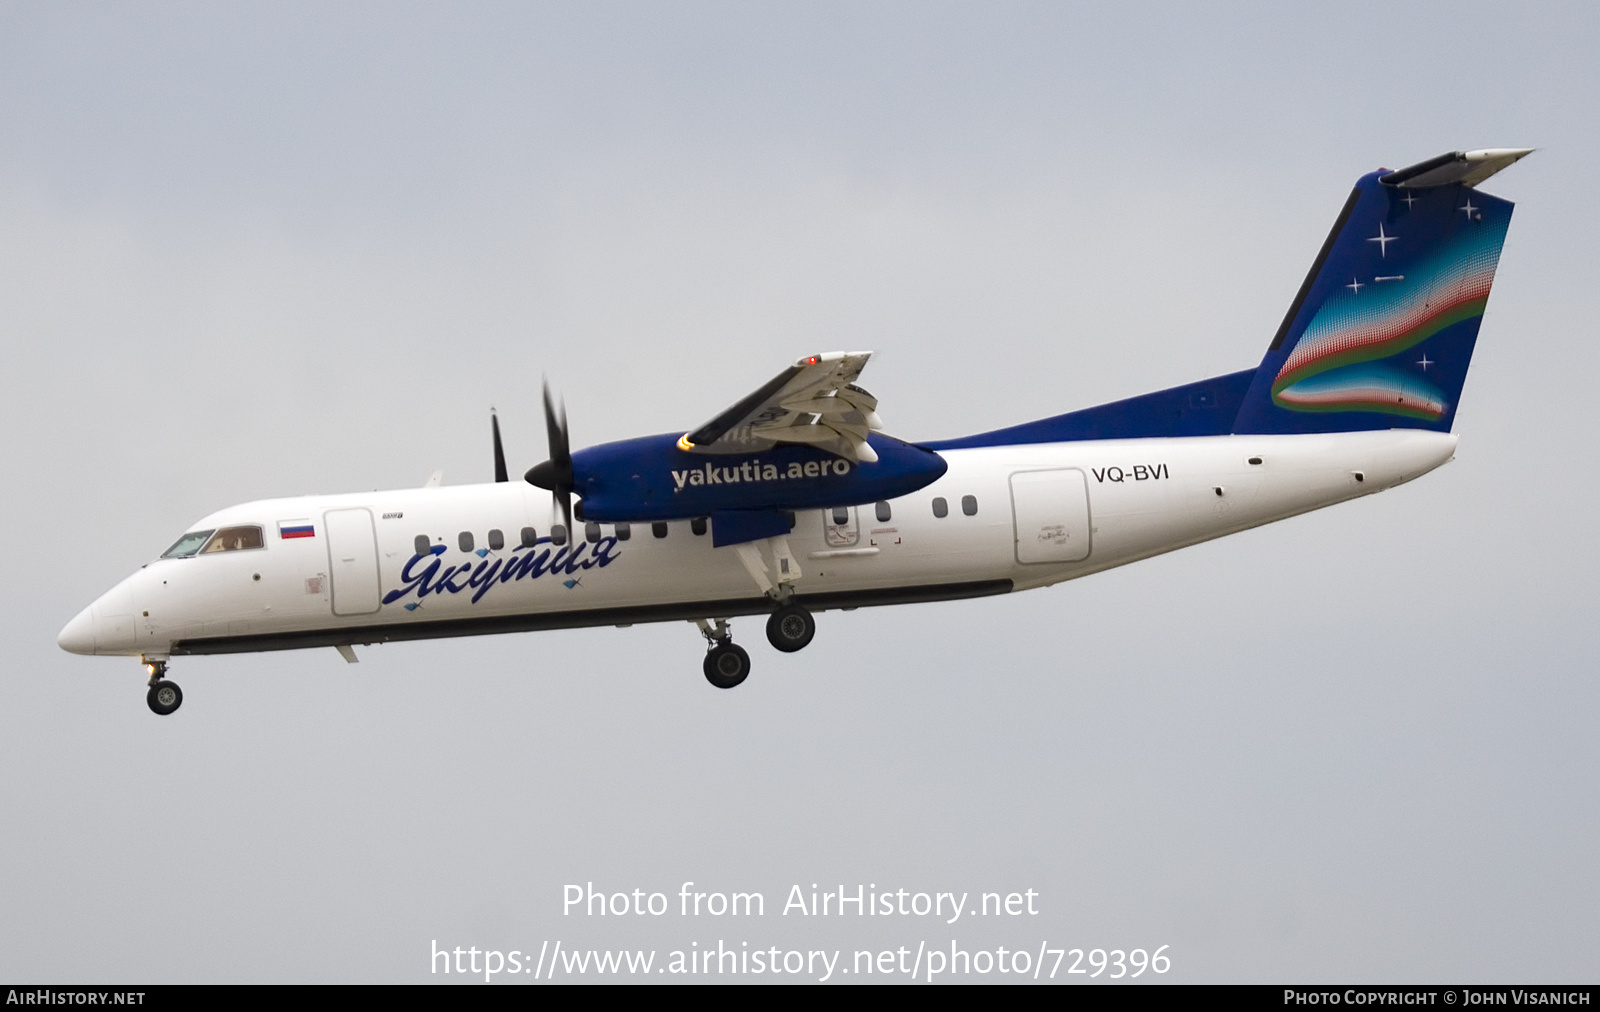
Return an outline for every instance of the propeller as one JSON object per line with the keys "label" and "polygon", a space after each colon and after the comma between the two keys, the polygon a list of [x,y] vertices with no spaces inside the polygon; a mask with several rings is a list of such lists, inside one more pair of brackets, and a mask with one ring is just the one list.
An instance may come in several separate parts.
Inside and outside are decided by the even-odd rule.
{"label": "propeller", "polygon": [[491,407],[491,418],[493,442],[495,483],[509,481],[508,473],[496,411]]}
{"label": "propeller", "polygon": [[560,504],[562,515],[568,531],[572,530],[572,496],[574,488],[574,475],[564,401],[561,406],[559,421],[547,381],[543,389],[543,400],[550,454],[549,459],[536,465],[525,473],[525,480],[538,487],[552,491],[555,501]]}

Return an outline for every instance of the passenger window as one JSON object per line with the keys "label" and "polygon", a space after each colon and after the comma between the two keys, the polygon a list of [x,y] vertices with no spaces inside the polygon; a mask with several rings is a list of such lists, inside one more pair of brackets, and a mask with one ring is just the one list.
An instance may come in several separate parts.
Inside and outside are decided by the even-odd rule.
{"label": "passenger window", "polygon": [[556,524],[551,527],[550,538],[552,543],[558,546],[566,545],[568,533],[566,526],[561,524]]}
{"label": "passenger window", "polygon": [[463,552],[469,552],[473,551],[474,545],[474,539],[472,533],[467,531],[459,532],[458,539],[458,543],[459,549]]}
{"label": "passenger window", "polygon": [[977,501],[974,495],[966,495],[962,497],[961,504],[963,513],[968,516],[974,516],[977,512]]}
{"label": "passenger window", "polygon": [[521,529],[520,536],[522,546],[526,548],[532,548],[536,546],[538,540],[535,528],[529,527],[525,527]]}
{"label": "passenger window", "polygon": [[691,529],[693,534],[697,536],[703,536],[707,530],[707,518],[702,516],[691,519]]}
{"label": "passenger window", "polygon": [[502,531],[498,529],[491,529],[488,533],[487,537],[488,547],[492,550],[500,550],[504,548],[504,537]]}
{"label": "passenger window", "polygon": [[165,558],[184,558],[196,554],[212,535],[214,531],[210,529],[187,533],[166,551],[161,557]]}
{"label": "passenger window", "polygon": [[615,536],[618,541],[626,541],[631,539],[631,525],[626,522],[621,522],[614,525],[614,532]]}
{"label": "passenger window", "polygon": [[667,522],[654,522],[651,526],[653,537],[660,539],[667,537],[669,528]]}
{"label": "passenger window", "polygon": [[597,543],[601,537],[601,529],[598,523],[590,521],[585,523],[585,534],[586,540],[590,543]]}
{"label": "passenger window", "polygon": [[885,501],[880,501],[875,504],[875,515],[878,522],[889,522],[892,514],[890,504]]}
{"label": "passenger window", "polygon": [[831,512],[833,524],[837,526],[843,526],[848,524],[850,520],[848,507],[834,507]]}
{"label": "passenger window", "polygon": [[203,549],[203,554],[248,549],[258,549],[263,547],[263,538],[261,528],[253,526],[238,526],[219,529]]}
{"label": "passenger window", "polygon": [[431,553],[431,542],[429,536],[422,534],[418,534],[414,540],[414,551],[417,556],[425,556]]}
{"label": "passenger window", "polygon": [[948,516],[948,505],[947,500],[943,497],[935,497],[932,501],[932,513],[937,518],[944,518]]}

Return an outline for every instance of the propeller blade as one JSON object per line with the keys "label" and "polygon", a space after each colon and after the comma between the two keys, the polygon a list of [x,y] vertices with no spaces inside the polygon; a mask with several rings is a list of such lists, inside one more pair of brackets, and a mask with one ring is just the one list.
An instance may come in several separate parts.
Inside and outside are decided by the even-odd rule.
{"label": "propeller blade", "polygon": [[574,475],[564,401],[560,406],[559,419],[547,380],[543,388],[543,403],[550,455],[549,459],[536,465],[525,474],[525,480],[534,485],[552,491],[555,505],[559,505],[569,536],[572,529],[572,496],[574,489]]}
{"label": "propeller blade", "polygon": [[497,415],[491,408],[491,421],[492,427],[495,476],[495,482],[509,482],[508,473]]}
{"label": "propeller blade", "polygon": [[570,487],[563,487],[554,494],[559,502],[569,539],[573,537],[572,516],[572,496]]}
{"label": "propeller blade", "polygon": [[563,401],[560,408],[560,416],[558,420],[547,380],[543,388],[543,404],[547,426],[547,435],[550,453],[549,459],[555,470],[555,476],[558,483],[569,488],[573,485],[572,467],[569,436],[565,406]]}

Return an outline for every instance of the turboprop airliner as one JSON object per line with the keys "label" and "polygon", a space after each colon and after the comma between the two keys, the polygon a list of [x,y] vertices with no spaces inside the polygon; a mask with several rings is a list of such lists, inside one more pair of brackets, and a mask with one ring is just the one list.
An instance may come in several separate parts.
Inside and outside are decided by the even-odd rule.
{"label": "turboprop airliner", "polygon": [[496,421],[492,420],[495,482],[445,487],[436,475],[420,488],[249,501],[200,518],[166,551],[98,598],[62,629],[58,645],[73,653],[140,657],[151,711],[171,715],[184,699],[167,668],[179,656],[332,647],[353,663],[358,645],[443,637],[669,621],[693,622],[708,644],[702,669],[710,684],[727,690],[745,681],[752,663],[729,626],[739,616],[766,616],[766,637],[778,651],[800,651],[814,638],[816,612],[1006,594],[1055,584],[1400,485],[1453,459],[1453,421],[1514,205],[1475,188],[1531,149],[1452,152],[1397,171],[1377,170],[1358,179],[1258,367],[966,438],[913,442],[883,432],[876,399],[857,383],[870,352],[808,354],[700,428],[570,450],[565,414],[544,391],[549,458],[511,482]]}

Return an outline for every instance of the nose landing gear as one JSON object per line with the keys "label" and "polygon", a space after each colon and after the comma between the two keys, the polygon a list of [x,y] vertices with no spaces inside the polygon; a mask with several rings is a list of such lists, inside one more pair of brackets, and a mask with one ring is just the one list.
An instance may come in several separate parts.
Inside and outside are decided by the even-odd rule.
{"label": "nose landing gear", "polygon": [[174,682],[165,679],[166,661],[157,659],[145,663],[150,675],[148,683],[147,704],[154,714],[165,716],[175,712],[181,705],[183,697],[181,688]]}

